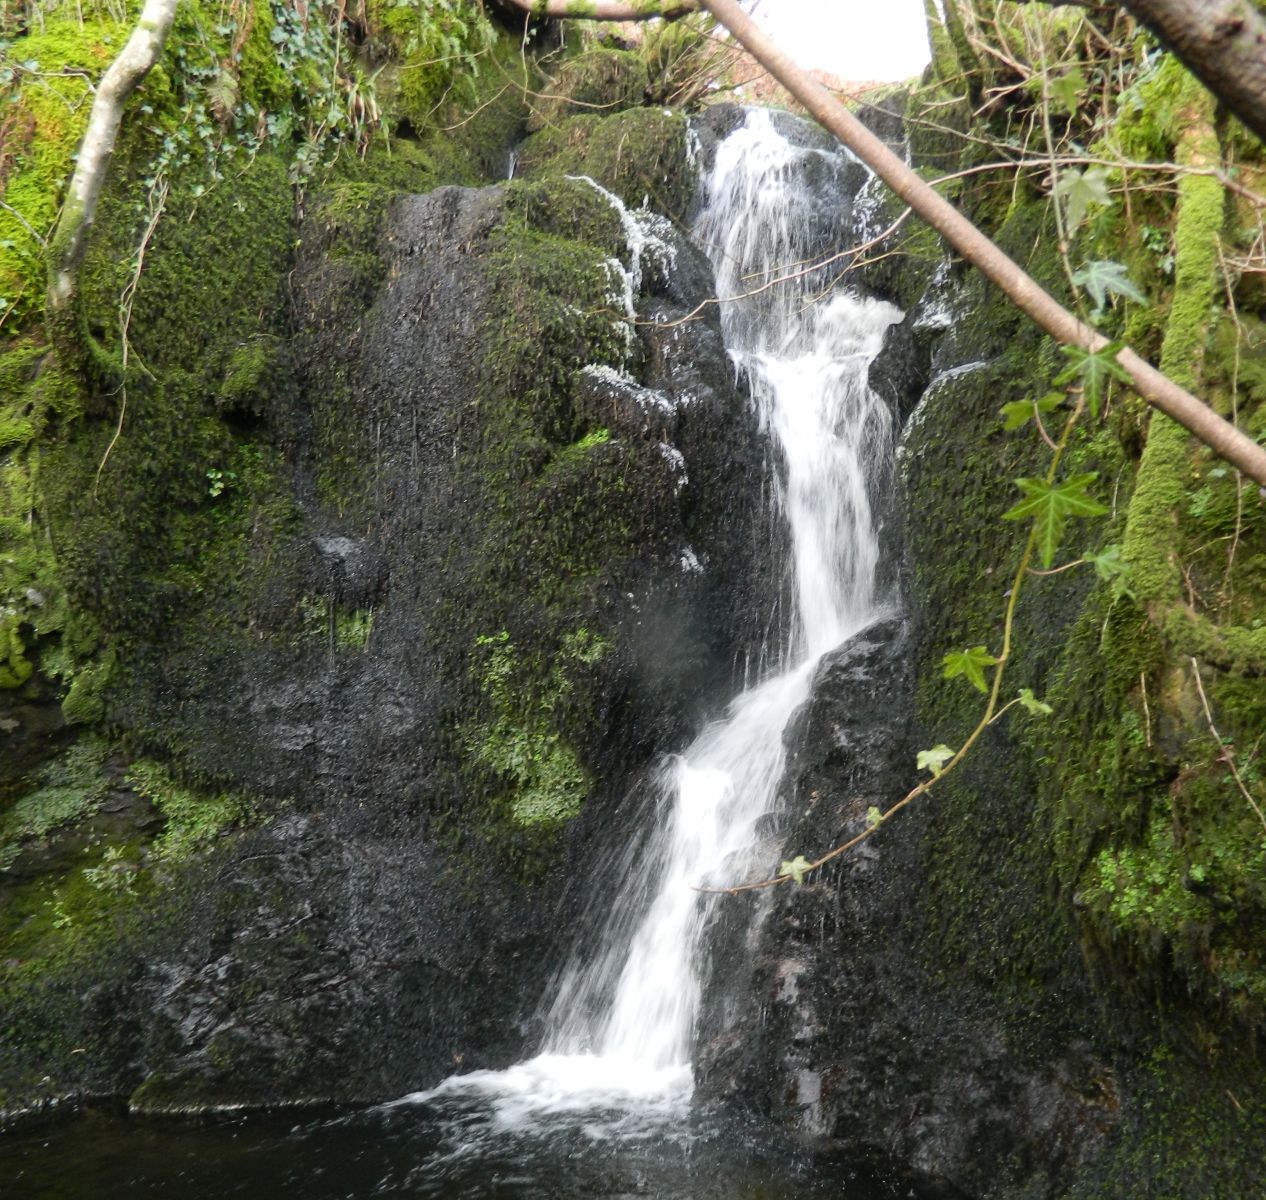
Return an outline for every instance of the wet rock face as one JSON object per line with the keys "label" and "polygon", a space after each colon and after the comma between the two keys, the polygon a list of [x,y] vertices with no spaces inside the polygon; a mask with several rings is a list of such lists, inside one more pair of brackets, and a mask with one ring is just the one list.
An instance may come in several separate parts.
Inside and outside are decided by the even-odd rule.
{"label": "wet rock face", "polygon": [[[714,291],[706,261],[679,236],[668,237],[629,298],[664,328],[645,328],[620,311],[633,237],[610,200],[582,181],[448,189],[396,200],[371,247],[310,219],[292,283],[298,384],[266,416],[291,465],[299,519],[291,540],[261,567],[243,630],[205,621],[172,628],[126,661],[129,685],[111,716],[150,746],[177,748],[182,770],[236,793],[259,797],[273,820],[180,869],[119,942],[22,1002],[66,1044],[100,1049],[29,1074],[38,1055],[0,1053],[0,1092],[48,1074],[52,1089],[130,1094],[147,1111],[400,1095],[461,1069],[510,1064],[536,1044],[535,1011],[582,904],[571,888],[596,844],[623,836],[622,790],[655,751],[683,743],[731,689],[773,594],[761,445],[745,399],[737,390],[714,316],[674,325]],[[521,794],[545,785],[499,767],[497,737],[565,750],[585,796],[578,820],[525,827],[513,815]],[[488,683],[490,662],[510,674],[505,696]]]}
{"label": "wet rock face", "polygon": [[[925,799],[799,887],[783,886],[723,911],[715,954],[718,963],[706,1004],[697,1067],[702,1092],[768,1112],[808,1146],[839,1151],[941,1181],[948,1195],[1053,1197],[1071,1170],[1090,1156],[1115,1121],[1109,1071],[1083,1040],[1070,1039],[1053,1052],[1016,1033],[1016,1016],[965,977],[946,972],[926,943],[920,893],[937,856],[953,852],[928,838],[928,809],[936,800]],[[788,731],[787,809],[781,838],[784,855],[813,857],[863,830],[869,806],[888,807],[915,783],[909,628],[903,618],[881,620],[822,661],[811,699]],[[744,941],[754,948],[749,960],[740,949]]]}

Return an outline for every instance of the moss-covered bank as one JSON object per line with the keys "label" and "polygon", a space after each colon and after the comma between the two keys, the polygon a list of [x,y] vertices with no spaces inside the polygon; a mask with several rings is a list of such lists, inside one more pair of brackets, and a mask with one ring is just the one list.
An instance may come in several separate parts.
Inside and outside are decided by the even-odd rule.
{"label": "moss-covered bank", "polygon": [[[1117,545],[1126,573],[1081,566],[1024,581],[1003,699],[1028,686],[1055,709],[1047,719],[1012,709],[935,793],[921,822],[911,822],[928,871],[918,895],[920,952],[951,991],[968,981],[996,1002],[1019,1052],[1039,1061],[1077,1040],[1096,1048],[1106,1137],[1093,1157],[1050,1186],[1056,1195],[1249,1195],[1262,1181],[1255,1153],[1266,1119],[1261,1070],[1266,830],[1232,773],[1261,797],[1256,767],[1266,695],[1254,651],[1266,605],[1259,569],[1266,519],[1261,498],[1172,424],[1114,389],[1100,418],[1079,421],[1060,475],[1095,472],[1092,491],[1110,510],[1096,524],[1070,524],[1054,566],[1090,559]],[[1077,44],[1079,16],[1047,16],[1039,6],[1001,6],[959,5],[957,14],[987,43],[1011,30],[1007,54],[1036,65],[1048,88],[1074,78],[1077,101],[1050,114],[1056,154],[1093,128],[1094,156],[1165,159],[1189,170],[1171,192],[1145,173],[1102,172],[1107,186],[1067,245],[1071,268],[1113,259],[1149,290],[1145,308],[1110,297],[1099,317],[1252,431],[1262,419],[1261,399],[1244,384],[1256,371],[1258,299],[1250,278],[1229,264],[1248,249],[1233,197],[1208,171],[1229,161],[1260,162],[1261,148],[1214,114],[1209,100],[1178,66],[1120,23],[1100,23],[1095,36],[1116,41],[1127,87],[1110,98],[1082,86],[1103,64],[1068,51],[1056,66],[1038,50]],[[976,720],[981,700],[962,680],[942,680],[942,655],[980,643],[997,653],[1003,609],[1023,546],[1000,515],[1020,498],[1011,481],[1042,474],[1048,454],[1029,424],[1006,434],[996,409],[1004,402],[1041,400],[1066,361],[971,279],[949,273],[954,323],[932,338],[933,370],[974,364],[933,384],[908,431],[903,487],[912,608],[921,629],[916,691],[919,745],[958,745]],[[965,186],[960,202],[1048,289],[1077,301],[1059,254],[1052,202],[1019,174],[991,183],[987,174]],[[997,122],[971,125],[949,100],[963,85],[939,66],[932,110],[912,102],[914,152],[968,165],[989,153],[979,142],[954,150],[953,124],[977,139],[1002,136]],[[1002,60],[963,62],[951,47],[952,22],[939,54],[995,87],[1010,76]],[[1028,128],[1035,152],[1047,152],[1039,111]],[[1068,406],[1044,418],[1053,437]],[[879,266],[875,280],[892,288],[891,266]],[[1018,129],[1022,102],[1004,116]]]}

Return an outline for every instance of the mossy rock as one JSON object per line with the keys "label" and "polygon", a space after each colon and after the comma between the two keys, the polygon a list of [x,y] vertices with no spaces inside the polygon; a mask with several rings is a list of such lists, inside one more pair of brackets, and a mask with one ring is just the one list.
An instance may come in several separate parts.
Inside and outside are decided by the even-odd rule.
{"label": "mossy rock", "polygon": [[67,725],[91,725],[100,721],[105,715],[105,695],[115,664],[115,652],[109,649],[102,656],[85,667],[76,674],[61,704],[63,717]]}
{"label": "mossy rock", "polygon": [[0,612],[0,689],[13,689],[21,686],[31,677],[33,666],[26,656],[24,643],[21,635],[17,614]]}
{"label": "mossy rock", "polygon": [[582,179],[547,178],[537,181],[516,181],[505,187],[506,214],[535,232],[600,248],[618,256],[624,249],[625,231],[619,214],[610,200]]}
{"label": "mossy rock", "polygon": [[576,58],[566,59],[545,87],[545,97],[535,101],[527,125],[529,132],[536,132],[556,124],[566,117],[583,113],[602,116],[642,105],[649,81],[647,65],[641,56],[634,52],[595,46]]}
{"label": "mossy rock", "polygon": [[685,221],[695,192],[696,176],[687,154],[687,120],[681,113],[660,109],[632,109],[607,118],[587,115],[573,116],[531,136],[520,149],[515,177],[534,181],[552,175],[587,175],[613,192],[631,209],[647,205],[677,221]]}

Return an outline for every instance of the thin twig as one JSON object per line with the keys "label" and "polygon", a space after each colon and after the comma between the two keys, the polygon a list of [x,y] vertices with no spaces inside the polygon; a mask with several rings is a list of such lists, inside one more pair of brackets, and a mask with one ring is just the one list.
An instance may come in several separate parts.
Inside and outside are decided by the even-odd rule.
{"label": "thin twig", "polygon": [[36,242],[42,247],[47,247],[47,239],[39,234],[19,211],[0,199],[0,206],[18,221]]}
{"label": "thin twig", "polygon": [[1236,766],[1231,749],[1223,740],[1216,727],[1207,697],[1200,676],[1199,665],[1195,657],[1191,655],[1189,659],[1197,689],[1204,709],[1210,733],[1220,749],[1219,760],[1225,763],[1241,793],[1250,805],[1266,832],[1266,816],[1244,783]]}
{"label": "thin twig", "polygon": [[1030,567],[1027,572],[1031,575],[1041,577],[1052,576],[1085,564],[1087,560],[1084,558],[1080,558],[1056,568],[1046,569],[1039,569]]}
{"label": "thin twig", "polygon": [[[802,877],[843,854],[871,836],[897,813],[920,796],[929,793],[935,785],[961,763],[972,747],[999,714],[998,701],[1005,666],[1010,655],[1017,603],[1036,541],[1036,531],[1031,528],[1008,594],[1003,624],[1003,643],[995,662],[992,685],[984,712],[963,744],[935,775],[920,782],[857,835],[828,851],[804,867],[800,873]],[[741,892],[764,889],[788,883],[793,877],[789,875],[778,875],[755,881],[724,887],[692,885],[696,891],[703,893],[736,895]],[[1054,480],[1055,474],[1074,427],[1085,407],[1081,399],[1070,414],[1048,468],[1046,479],[1048,485]]]}
{"label": "thin twig", "polygon": [[1049,435],[1041,418],[1041,412],[1036,401],[1031,401],[1033,408],[1035,425],[1041,439],[1052,451],[1056,449],[1056,444]]}
{"label": "thin twig", "polygon": [[121,297],[121,361],[123,380],[119,389],[121,398],[118,422],[113,436],[99,464],[94,481],[93,496],[97,497],[101,477],[110,456],[122,433],[127,407],[127,391],[126,378],[129,354],[129,331],[135,295],[143,267],[146,250],[164,210],[169,188],[169,181],[164,177],[151,194],[154,207],[140,243],[133,273]]}
{"label": "thin twig", "polygon": [[865,251],[881,243],[893,234],[912,213],[907,207],[889,227],[865,243],[839,252],[822,261],[792,272],[778,276],[751,290],[724,297],[710,297],[702,301],[688,313],[670,322],[639,322],[661,328],[671,328],[691,322],[708,307],[732,303],[757,296],[777,286],[804,278],[845,258],[851,258],[850,269]]}
{"label": "thin twig", "polygon": [[1145,717],[1145,744],[1148,749],[1152,746],[1150,709],[1148,701],[1146,682],[1146,672],[1140,672],[1140,679],[1141,693]]}

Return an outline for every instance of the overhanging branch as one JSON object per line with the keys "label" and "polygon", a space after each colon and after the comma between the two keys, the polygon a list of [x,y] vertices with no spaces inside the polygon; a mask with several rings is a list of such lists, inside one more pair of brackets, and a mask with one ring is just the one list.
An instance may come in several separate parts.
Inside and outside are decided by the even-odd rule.
{"label": "overhanging branch", "polygon": [[[1209,91],[1259,137],[1266,141],[1266,15],[1250,0],[1121,0],[1120,6],[1150,29]],[[1075,3],[1088,8],[1112,7],[1086,0],[1044,0],[1049,3]]]}
{"label": "overhanging branch", "polygon": [[[945,200],[819,84],[791,61],[756,25],[734,0],[699,0],[703,5],[809,113],[874,171],[913,211],[998,287],[1041,328],[1061,342],[1094,351],[1107,344],[1107,339],[1064,308],[993,242]],[[1128,348],[1119,353],[1116,360],[1130,376],[1133,387],[1150,404],[1165,413],[1259,484],[1266,485],[1266,450]]]}
{"label": "overhanging branch", "polygon": [[700,6],[697,0],[503,0],[534,17],[547,17],[588,19],[604,21],[636,21],[660,18],[671,19],[699,11]]}

